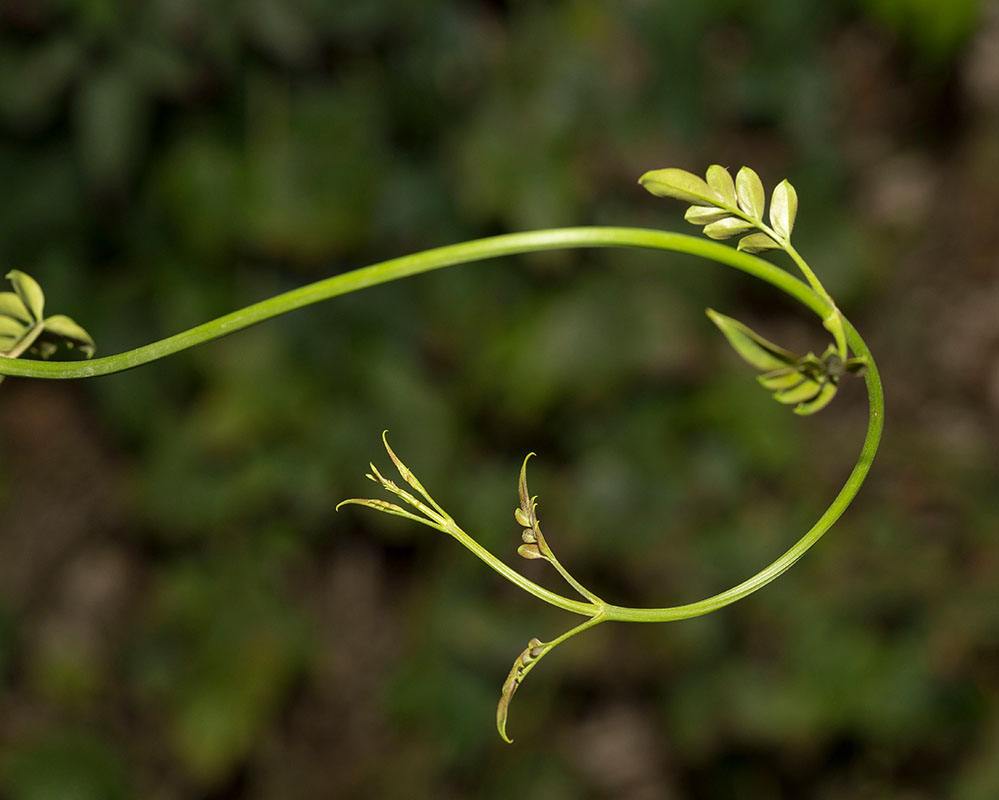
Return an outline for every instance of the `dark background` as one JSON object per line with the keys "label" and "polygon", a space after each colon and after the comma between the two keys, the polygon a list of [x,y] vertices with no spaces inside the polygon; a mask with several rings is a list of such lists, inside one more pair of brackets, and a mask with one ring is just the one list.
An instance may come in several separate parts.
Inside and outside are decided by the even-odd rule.
{"label": "dark background", "polygon": [[257,0],[241,3],[0,0],[0,265],[37,276],[53,312],[70,314],[92,332],[104,356],[148,342],[278,292],[387,257],[494,233],[559,225],[622,224],[688,231],[680,205],[647,196],[635,178],[654,167],[754,166],[769,187],[789,176],[802,198],[795,241],[880,358],[888,404],[886,438],[870,479],[841,522],[787,575],[751,598],[710,616],[668,626],[605,625],[556,650],[525,682],[512,706],[510,747],[498,739],[492,719],[502,680],[529,637],[553,638],[574,620],[517,591],[441,534],[336,502],[374,488],[362,477],[386,427],[398,451],[460,523],[525,574],[563,591],[543,564],[517,560],[516,477],[524,453],[537,450],[531,477],[548,537],[574,573],[610,601],[641,606],[689,602],[730,587],[780,555],[830,503],[858,454],[867,412],[862,382],[852,380],[823,414],[802,420],[771,401],[702,314],[708,304],[798,351],[825,348],[822,328],[778,293],[733,271],[683,256],[620,251],[561,252],[471,265],[384,286],[308,309],[133,372],[71,385],[8,379],[0,388],[0,793],[10,800],[228,798],[988,798],[999,797],[999,701],[996,421],[999,404],[999,190],[999,10],[976,0],[510,2]]}

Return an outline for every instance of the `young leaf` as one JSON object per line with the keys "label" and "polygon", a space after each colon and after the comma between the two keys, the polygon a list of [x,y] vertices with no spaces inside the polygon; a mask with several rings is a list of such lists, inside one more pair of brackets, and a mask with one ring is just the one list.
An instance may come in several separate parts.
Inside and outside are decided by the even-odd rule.
{"label": "young leaf", "polygon": [[823,384],[811,378],[807,378],[798,385],[786,390],[776,392],[773,396],[776,401],[783,404],[793,404],[802,403],[811,400],[817,396],[823,388]]}
{"label": "young leaf", "polygon": [[31,314],[18,295],[13,292],[0,292],[0,316],[6,316],[25,323],[32,323],[32,318]]}
{"label": "young leaf", "polygon": [[729,216],[729,212],[723,209],[706,206],[690,206],[684,216],[685,220],[696,225],[706,225],[723,219]]}
{"label": "young leaf", "polygon": [[738,172],[736,178],[736,184],[739,206],[746,214],[755,219],[762,219],[765,203],[765,194],[763,185],[758,175],[751,168],[743,166]]}
{"label": "young leaf", "polygon": [[391,515],[403,517],[408,519],[426,524],[426,520],[418,516],[407,511],[398,505],[379,499],[357,498],[353,498],[342,501],[336,505],[335,510],[338,511],[343,505],[359,505]]}
{"label": "young leaf", "polygon": [[647,172],[640,177],[639,182],[644,188],[655,196],[673,198],[681,200],[694,205],[713,205],[721,199],[715,192],[704,180],[693,174],[681,169],[667,168]]}
{"label": "young leaf", "polygon": [[711,165],[708,169],[706,175],[708,185],[717,193],[724,203],[733,207],[737,206],[737,194],[735,184],[729,172],[725,167],[718,165]]}
{"label": "young leaf", "polygon": [[23,323],[10,317],[0,316],[0,335],[13,337],[18,340],[26,333],[30,326]]}
{"label": "young leaf", "polygon": [[546,652],[545,644],[536,638],[532,638],[527,647],[517,658],[502,688],[500,700],[498,704],[496,717],[497,729],[502,739],[508,743],[513,743],[506,733],[506,725],[510,704],[516,691],[530,669],[532,664]]}
{"label": "young leaf", "polygon": [[805,378],[796,368],[790,367],[781,369],[775,370],[757,376],[757,381],[765,388],[771,391],[777,391],[791,388],[798,385]]}
{"label": "young leaf", "polygon": [[745,361],[760,370],[775,370],[795,366],[797,359],[794,354],[763,338],[740,322],[708,308],[705,312],[724,335],[735,350]]}
{"label": "young leaf", "polygon": [[741,219],[734,217],[727,217],[719,221],[706,225],[703,230],[703,233],[710,238],[718,240],[727,239],[739,234],[753,229],[753,225]]}
{"label": "young leaf", "polygon": [[762,233],[755,233],[744,237],[740,240],[737,246],[737,250],[752,253],[757,253],[775,249],[780,249],[780,245],[767,235]]}
{"label": "young leaf", "polygon": [[44,320],[44,333],[56,336],[67,342],[70,347],[77,346],[88,359],[93,356],[95,349],[95,343],[87,332],[70,318],[64,315],[54,315]]}
{"label": "young leaf", "polygon": [[10,280],[17,295],[31,314],[34,321],[41,321],[44,307],[44,295],[38,283],[28,275],[18,270],[11,270],[6,277]]}
{"label": "young leaf", "polygon": [[5,335],[0,334],[0,353],[6,353],[13,349],[19,340],[20,337]]}
{"label": "young leaf", "polygon": [[800,415],[811,415],[825,408],[833,398],[837,391],[837,384],[830,380],[825,383],[817,395],[809,401],[801,403],[794,408],[794,413]]}
{"label": "young leaf", "polygon": [[773,190],[769,215],[772,226],[777,233],[785,239],[789,239],[792,231],[796,216],[798,203],[797,194],[793,186],[785,179]]}

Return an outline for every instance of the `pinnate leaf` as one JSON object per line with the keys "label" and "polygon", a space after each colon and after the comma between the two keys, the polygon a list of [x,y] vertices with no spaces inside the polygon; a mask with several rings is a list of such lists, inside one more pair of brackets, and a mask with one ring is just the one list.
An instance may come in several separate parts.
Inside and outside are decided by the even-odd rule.
{"label": "pinnate leaf", "polygon": [[771,225],[776,232],[785,239],[790,238],[797,212],[798,201],[796,190],[785,178],[773,191],[769,213]]}
{"label": "pinnate leaf", "polygon": [[674,168],[666,168],[647,172],[640,177],[639,182],[647,191],[656,196],[678,199],[696,205],[713,205],[721,199],[712,188],[701,178],[685,170]]}
{"label": "pinnate leaf", "polygon": [[748,167],[743,166],[738,172],[736,178],[736,186],[739,206],[746,214],[755,219],[762,219],[765,203],[765,194],[763,184],[755,171]]}
{"label": "pinnate leaf", "polygon": [[717,312],[712,309],[707,309],[706,313],[724,335],[735,350],[746,362],[760,370],[770,371],[794,366],[797,360],[794,354],[765,339],[740,322]]}

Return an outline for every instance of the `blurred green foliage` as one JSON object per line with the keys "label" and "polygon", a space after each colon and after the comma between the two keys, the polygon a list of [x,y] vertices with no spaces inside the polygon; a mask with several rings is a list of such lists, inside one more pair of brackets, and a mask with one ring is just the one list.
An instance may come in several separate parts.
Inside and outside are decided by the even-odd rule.
{"label": "blurred green foliage", "polygon": [[72,386],[6,380],[0,393],[0,795],[20,798],[357,797],[951,797],[966,800],[999,796],[993,757],[999,737],[996,460],[987,429],[995,417],[995,189],[997,112],[990,69],[997,22],[974,2],[524,2],[255,0],[237,3],[0,0],[0,265],[35,274],[53,303],[87,327],[105,354],[141,344],[304,282],[426,247],[509,230],[596,222],[684,229],[679,210],[648,197],[634,181],[650,167],[752,164],[769,185],[788,175],[802,195],[796,243],[870,342],[885,372],[889,419],[885,449],[862,496],[820,546],[775,585],[720,614],[675,625],[602,628],[570,644],[520,691],[509,748],[497,739],[491,721],[502,678],[527,639],[564,630],[565,616],[520,596],[447,541],[393,520],[332,509],[357,491],[386,427],[398,451],[468,531],[511,560],[519,537],[511,518],[520,461],[529,449],[547,534],[571,570],[611,601],[649,606],[695,600],[740,581],[784,550],[828,504],[859,451],[865,410],[859,382],[815,419],[798,420],[767,398],[701,313],[709,304],[798,351],[823,351],[824,334],[778,296],[710,264],[633,252],[550,253],[453,269],[339,299],[134,372]]}

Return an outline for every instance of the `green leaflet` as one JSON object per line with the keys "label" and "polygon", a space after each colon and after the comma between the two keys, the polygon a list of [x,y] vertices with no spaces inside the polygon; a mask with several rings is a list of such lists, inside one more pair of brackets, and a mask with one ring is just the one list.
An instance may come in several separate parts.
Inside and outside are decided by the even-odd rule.
{"label": "green leaflet", "polygon": [[738,202],[736,189],[734,181],[727,169],[719,165],[711,165],[708,169],[706,175],[708,185],[717,193],[724,203],[732,207],[736,207]]}
{"label": "green leaflet", "polygon": [[30,326],[9,317],[0,317],[0,336],[13,337],[19,340],[30,327]]}
{"label": "green leaflet", "polygon": [[783,404],[796,404],[811,400],[817,396],[823,388],[823,383],[811,378],[806,378],[799,384],[791,388],[781,391],[776,392],[773,396],[776,401]]}
{"label": "green leaflet", "polygon": [[835,395],[838,389],[837,383],[833,379],[829,379],[823,386],[819,393],[812,400],[799,404],[794,410],[795,414],[806,416],[816,413],[826,407]]}
{"label": "green leaflet", "polygon": [[17,295],[32,316],[33,321],[41,321],[45,302],[44,294],[38,283],[28,275],[18,270],[12,270],[5,276],[10,280]]}
{"label": "green leaflet", "polygon": [[792,231],[797,212],[798,200],[796,190],[785,178],[774,190],[771,198],[770,215],[771,226],[783,239],[789,239]]}
{"label": "green leaflet", "polygon": [[713,206],[722,199],[704,180],[693,174],[684,170],[675,168],[667,168],[647,172],[640,177],[639,182],[647,191],[656,196],[678,199],[699,206]]}
{"label": "green leaflet", "polygon": [[71,347],[76,346],[88,358],[93,356],[95,349],[95,344],[89,333],[70,318],[64,315],[55,315],[45,319],[43,335],[53,335],[64,341]]}
{"label": "green leaflet", "polygon": [[29,323],[33,322],[31,313],[17,294],[13,292],[0,292],[0,316],[5,316],[25,323]]}
{"label": "green leaflet", "polygon": [[805,378],[797,368],[789,367],[781,369],[772,371],[757,376],[757,381],[765,388],[771,391],[775,391],[787,389],[798,385]]}
{"label": "green leaflet", "polygon": [[762,220],[765,204],[765,194],[763,184],[756,172],[750,168],[744,166],[738,172],[736,178],[736,185],[739,207],[749,216],[756,220]]}
{"label": "green leaflet", "polygon": [[744,237],[740,240],[737,246],[737,250],[752,253],[757,253],[775,249],[779,249],[782,247],[769,236],[763,233],[756,233]]}
{"label": "green leaflet", "polygon": [[690,206],[684,216],[685,220],[697,225],[707,225],[724,219],[731,216],[727,210],[708,206]]}
{"label": "green leaflet", "polygon": [[706,313],[724,335],[735,350],[746,362],[760,370],[770,371],[796,365],[797,357],[792,353],[765,339],[740,322],[707,308]]}
{"label": "green leaflet", "polygon": [[754,225],[751,223],[735,217],[730,216],[705,226],[702,232],[710,238],[718,240],[727,239],[739,234],[753,229]]}

